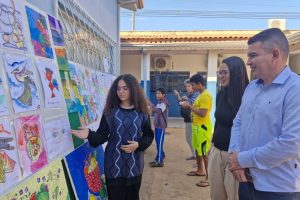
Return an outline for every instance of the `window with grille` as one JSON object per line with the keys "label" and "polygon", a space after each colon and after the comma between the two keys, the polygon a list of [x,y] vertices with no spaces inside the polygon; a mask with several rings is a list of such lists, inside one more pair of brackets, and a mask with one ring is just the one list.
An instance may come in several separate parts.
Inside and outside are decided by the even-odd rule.
{"label": "window with grille", "polygon": [[64,33],[67,55],[69,60],[78,63],[82,64],[88,67],[94,68],[104,72],[115,74],[117,73],[116,64],[116,52],[117,44],[107,35],[105,33],[94,20],[85,13],[74,0],[58,0],[58,14],[64,29]]}
{"label": "window with grille", "polygon": [[184,81],[190,77],[190,72],[184,71],[171,71],[173,72],[168,71],[162,72],[156,71],[152,71],[151,73],[150,71],[150,76],[151,90],[152,92],[156,91],[156,89],[161,87],[165,88],[167,92],[173,92],[175,89],[181,92],[183,92],[187,89],[185,89]]}

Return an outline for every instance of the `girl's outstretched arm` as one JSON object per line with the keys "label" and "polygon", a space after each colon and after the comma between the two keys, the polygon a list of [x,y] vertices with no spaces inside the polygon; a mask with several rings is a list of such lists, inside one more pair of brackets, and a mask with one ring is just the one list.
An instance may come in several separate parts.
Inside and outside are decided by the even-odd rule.
{"label": "girl's outstretched arm", "polygon": [[107,123],[107,121],[105,115],[102,115],[102,116],[98,130],[95,132],[90,130],[90,129],[83,127],[79,127],[79,130],[72,130],[72,134],[82,139],[88,139],[89,143],[92,147],[96,147],[102,144],[108,140],[109,130],[109,126]]}

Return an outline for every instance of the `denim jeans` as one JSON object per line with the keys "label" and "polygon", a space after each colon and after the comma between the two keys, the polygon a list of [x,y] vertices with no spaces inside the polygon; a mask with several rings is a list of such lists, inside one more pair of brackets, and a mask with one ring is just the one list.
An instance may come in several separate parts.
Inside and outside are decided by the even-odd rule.
{"label": "denim jeans", "polygon": [[255,189],[253,183],[249,182],[245,183],[240,183],[239,186],[239,200],[300,200],[300,192],[295,192],[291,193],[287,192],[267,192],[259,191]]}

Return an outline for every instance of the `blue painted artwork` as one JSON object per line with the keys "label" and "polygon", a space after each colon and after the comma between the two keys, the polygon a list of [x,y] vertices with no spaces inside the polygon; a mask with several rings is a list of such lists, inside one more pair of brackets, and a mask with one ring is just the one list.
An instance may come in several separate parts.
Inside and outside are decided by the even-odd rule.
{"label": "blue painted artwork", "polygon": [[49,15],[48,14],[48,18],[49,22],[52,35],[52,38],[54,45],[59,46],[64,46],[64,39],[63,32],[63,28],[60,22],[60,21]]}
{"label": "blue painted artwork", "polygon": [[26,10],[28,21],[30,31],[32,46],[33,44],[35,55],[44,57],[49,58],[53,58],[53,51],[52,49],[49,35],[45,16],[30,8],[26,6]]}
{"label": "blue painted artwork", "polygon": [[82,145],[66,156],[65,159],[66,165],[73,184],[74,189],[78,199],[83,200],[97,199],[98,200],[106,200],[106,188],[104,184],[104,152],[102,146],[96,148],[92,148],[87,142]]}
{"label": "blue painted artwork", "polygon": [[35,75],[32,62],[29,57],[19,55],[11,54],[4,54],[3,56],[7,74],[8,82],[9,87],[13,104],[13,107],[16,113],[22,112],[39,109],[40,107],[40,103],[36,85],[35,80]]}

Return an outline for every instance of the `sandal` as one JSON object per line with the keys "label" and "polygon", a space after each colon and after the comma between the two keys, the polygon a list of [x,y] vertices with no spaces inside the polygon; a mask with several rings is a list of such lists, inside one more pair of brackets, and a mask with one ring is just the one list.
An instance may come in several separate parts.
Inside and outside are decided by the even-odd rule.
{"label": "sandal", "polygon": [[202,180],[198,183],[196,183],[196,186],[201,187],[208,187],[209,186],[209,182],[206,180]]}
{"label": "sandal", "polygon": [[195,171],[191,171],[186,174],[189,176],[205,176],[205,174],[200,174],[199,172]]}

